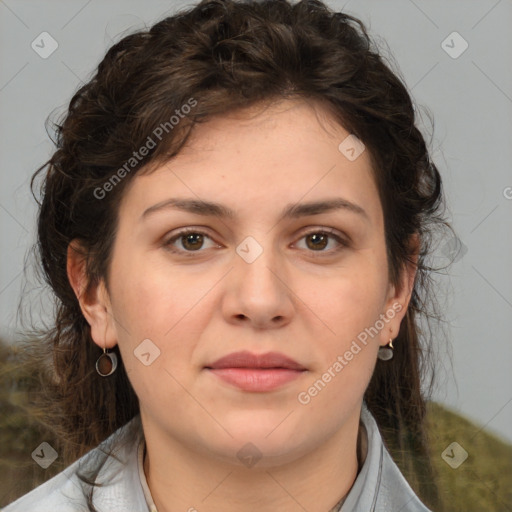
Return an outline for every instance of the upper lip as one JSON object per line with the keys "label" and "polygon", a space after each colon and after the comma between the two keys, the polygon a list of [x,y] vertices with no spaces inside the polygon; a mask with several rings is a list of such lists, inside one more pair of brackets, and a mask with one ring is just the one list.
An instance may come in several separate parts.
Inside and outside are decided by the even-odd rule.
{"label": "upper lip", "polygon": [[260,368],[258,369],[280,368],[296,370],[307,370],[301,364],[283,354],[276,352],[269,352],[262,354],[254,354],[248,351],[239,351],[227,355],[206,366],[206,368],[214,369],[235,368]]}

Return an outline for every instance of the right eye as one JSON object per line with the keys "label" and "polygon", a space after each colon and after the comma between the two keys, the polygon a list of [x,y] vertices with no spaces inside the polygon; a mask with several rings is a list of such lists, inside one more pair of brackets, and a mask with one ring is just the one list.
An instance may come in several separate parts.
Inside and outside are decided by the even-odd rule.
{"label": "right eye", "polygon": [[[164,242],[163,246],[172,252],[182,254],[186,256],[193,256],[193,252],[203,252],[199,250],[203,248],[205,238],[211,239],[208,234],[200,230],[192,228],[186,228],[176,233]],[[175,245],[177,243],[181,244],[182,249],[178,249]]]}

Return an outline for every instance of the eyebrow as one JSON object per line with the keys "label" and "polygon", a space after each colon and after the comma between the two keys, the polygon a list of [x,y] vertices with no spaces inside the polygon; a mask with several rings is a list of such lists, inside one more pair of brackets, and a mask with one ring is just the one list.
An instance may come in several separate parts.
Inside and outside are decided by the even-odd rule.
{"label": "eyebrow", "polygon": [[[235,211],[219,203],[202,200],[181,198],[170,198],[154,205],[145,210],[141,216],[140,220],[144,220],[149,216],[157,212],[168,209],[177,209],[199,215],[230,219],[232,220],[236,219],[236,215]],[[342,198],[334,198],[332,199],[315,201],[311,202],[295,204],[289,204],[285,206],[280,215],[280,220],[298,218],[332,212],[342,210],[359,215],[368,221],[370,220],[368,214],[361,206]]]}

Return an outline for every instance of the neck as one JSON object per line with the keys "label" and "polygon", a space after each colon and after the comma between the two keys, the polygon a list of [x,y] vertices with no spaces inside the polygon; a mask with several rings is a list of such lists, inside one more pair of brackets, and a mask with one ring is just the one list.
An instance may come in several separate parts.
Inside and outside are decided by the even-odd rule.
{"label": "neck", "polygon": [[358,416],[351,419],[333,436],[312,452],[304,454],[285,464],[258,468],[258,463],[249,468],[220,461],[191,449],[181,443],[159,434],[158,430],[151,430],[149,437],[145,431],[147,442],[144,460],[144,470],[149,487],[158,512],[169,512],[179,510],[194,512],[235,512],[253,511],[256,507],[259,511],[301,512],[305,510],[312,512],[337,511],[345,500],[364,462],[367,452],[367,433]]}

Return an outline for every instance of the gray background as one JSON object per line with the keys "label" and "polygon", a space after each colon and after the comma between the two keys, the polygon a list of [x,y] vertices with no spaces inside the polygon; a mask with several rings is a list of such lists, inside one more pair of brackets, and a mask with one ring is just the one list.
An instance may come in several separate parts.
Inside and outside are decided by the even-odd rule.
{"label": "gray background", "polygon": [[[436,120],[431,153],[443,176],[452,222],[462,249],[447,277],[438,277],[438,295],[446,315],[448,332],[453,350],[452,361],[448,356],[450,347],[440,346],[440,364],[435,398],[512,442],[512,281],[511,277],[512,233],[512,59],[512,4],[511,0],[411,1],[330,1],[329,5],[360,17],[378,42],[386,41],[417,104],[428,108]],[[23,290],[22,272],[26,252],[34,237],[36,207],[29,191],[29,179],[34,170],[49,157],[52,147],[44,128],[45,119],[51,112],[62,113],[76,88],[91,75],[107,49],[123,30],[145,27],[193,1],[112,1],[86,0],[50,1],[8,0],[0,2],[0,308],[1,335],[11,339],[17,327],[16,309]],[[48,32],[58,43],[58,49],[46,59],[41,58],[30,45],[43,32]],[[46,297],[28,289],[34,315],[51,307]],[[468,44],[467,50],[454,59],[443,48],[449,45],[452,53],[461,50],[462,40],[449,35],[457,31]],[[437,256],[440,262],[452,252],[453,241],[440,247]],[[424,132],[429,139],[428,122]]]}

